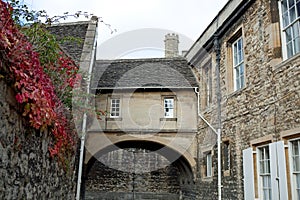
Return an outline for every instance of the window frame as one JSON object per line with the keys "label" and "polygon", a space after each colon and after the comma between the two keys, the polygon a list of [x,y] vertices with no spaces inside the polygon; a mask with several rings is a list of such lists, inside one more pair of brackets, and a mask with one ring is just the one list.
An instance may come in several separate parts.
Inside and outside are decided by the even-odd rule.
{"label": "window frame", "polygon": [[[163,112],[164,118],[175,118],[175,97],[173,96],[165,96],[163,99]],[[171,115],[165,115],[170,112],[165,110],[167,109],[170,110],[172,110]],[[170,102],[168,103],[166,103],[166,100],[172,100],[170,101],[173,103],[169,104]],[[171,105],[171,107],[168,107],[169,106]],[[167,105],[167,108],[166,106]]]}
{"label": "window frame", "polygon": [[[297,3],[300,4],[300,1],[298,0],[293,0],[294,2],[293,6],[292,6],[288,8],[288,0],[283,0],[279,0],[278,3],[280,19],[281,34],[283,57],[284,60],[292,57],[299,53],[300,53],[300,5],[299,6],[299,11],[297,8]],[[294,7],[295,11],[294,16],[295,14],[295,20],[294,18],[291,22],[290,19],[290,11],[292,7]],[[293,25],[298,26],[298,35],[295,37]],[[287,34],[288,34],[287,30],[291,30],[291,40],[287,41]],[[291,54],[289,53],[288,48],[288,44],[291,44],[292,50]],[[294,45],[298,43],[294,41],[296,40],[294,39],[298,39],[299,43],[298,44],[298,50],[294,49],[297,47]],[[283,10],[283,4],[286,1],[286,11]],[[285,16],[286,15],[288,21],[286,23]],[[286,25],[284,24],[287,23]]]}
{"label": "window frame", "polygon": [[[119,97],[111,97],[110,100],[110,118],[120,118],[121,116],[121,98]],[[113,101],[114,101],[117,100],[120,102],[116,103],[117,102],[113,103]],[[113,113],[117,114],[119,115],[112,115]],[[114,106],[114,104],[117,105],[119,106]],[[115,110],[113,112],[113,109],[117,109]],[[118,112],[117,110],[118,108]]]}
{"label": "window frame", "polygon": [[[257,169],[256,168],[257,174],[258,179],[257,177],[258,185],[257,183],[258,188],[258,192],[259,198],[265,200],[264,190],[264,183],[263,179],[264,177],[268,177],[269,190],[268,195],[269,195],[267,199],[266,200],[272,200],[272,192],[271,173],[271,168],[270,163],[271,159],[270,150],[269,144],[267,145],[265,145],[256,147],[257,155],[256,159],[257,165],[256,163]],[[269,171],[267,174],[266,172],[262,174],[261,171],[261,161],[264,162],[268,162]],[[267,148],[268,150],[268,159],[265,159],[261,160],[261,150]],[[264,166],[265,168],[265,165]]]}
{"label": "window frame", "polygon": [[[233,81],[234,91],[237,91],[244,88],[245,86],[245,72],[244,53],[244,49],[243,38],[241,34],[240,36],[233,41],[231,45],[232,53],[232,63],[233,77]],[[239,43],[241,40],[240,46],[241,45],[239,50]],[[237,74],[237,69],[239,72],[239,74]],[[241,71],[242,68],[242,73]]]}
{"label": "window frame", "polygon": [[205,157],[206,161],[206,168],[205,175],[208,179],[209,178],[213,176],[212,160],[212,152],[210,151],[209,153],[208,151]]}
{"label": "window frame", "polygon": [[203,104],[202,108],[205,109],[209,108],[212,102],[212,63],[210,59],[202,68],[203,72],[203,75],[201,75],[205,78],[203,78],[204,96]]}
{"label": "window frame", "polygon": [[[230,142],[228,141],[224,141],[223,144],[223,162],[224,174],[227,170],[227,175],[229,175],[229,172],[231,168],[231,157]],[[226,148],[227,150],[227,156],[226,153]]]}
{"label": "window frame", "polygon": [[[298,183],[295,176],[300,176],[300,169],[295,173],[294,170],[293,149],[293,145],[292,143],[296,141],[298,142],[298,156],[297,154],[299,161],[300,159],[300,138],[296,138],[288,141],[289,153],[290,172],[291,189],[292,197],[294,199],[299,199],[300,197],[300,182]],[[300,166],[298,167],[300,168]],[[298,174],[296,175],[294,174]],[[297,187],[297,183],[298,185]],[[298,189],[298,193],[297,191]]]}

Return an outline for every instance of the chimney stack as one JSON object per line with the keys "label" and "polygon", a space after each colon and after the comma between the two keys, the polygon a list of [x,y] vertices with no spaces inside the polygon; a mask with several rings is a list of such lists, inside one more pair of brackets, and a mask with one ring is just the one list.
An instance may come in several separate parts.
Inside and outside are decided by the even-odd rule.
{"label": "chimney stack", "polygon": [[179,51],[178,52],[179,36],[177,34],[173,33],[168,33],[170,34],[165,35],[165,41],[164,39],[165,45],[165,57],[168,58],[178,57]]}

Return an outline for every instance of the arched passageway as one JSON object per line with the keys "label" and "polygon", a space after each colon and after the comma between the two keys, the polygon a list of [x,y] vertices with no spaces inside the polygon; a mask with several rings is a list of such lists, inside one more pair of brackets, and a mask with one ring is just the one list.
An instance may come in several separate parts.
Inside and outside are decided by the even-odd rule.
{"label": "arched passageway", "polygon": [[152,141],[133,141],[123,141],[107,147],[99,151],[90,159],[85,167],[85,199],[160,199],[179,199],[181,191],[181,183],[193,182],[193,175],[192,168],[186,158],[177,151],[171,148]]}

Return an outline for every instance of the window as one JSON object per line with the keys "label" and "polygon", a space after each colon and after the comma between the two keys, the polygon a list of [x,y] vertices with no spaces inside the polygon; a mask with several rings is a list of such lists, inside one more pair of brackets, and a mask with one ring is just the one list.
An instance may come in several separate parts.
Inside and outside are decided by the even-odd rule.
{"label": "window", "polygon": [[204,88],[204,92],[205,98],[203,104],[204,102],[204,108],[205,108],[209,107],[212,100],[212,84],[211,67],[211,62],[210,62],[204,66],[203,69],[203,78]]}
{"label": "window", "polygon": [[292,199],[300,199],[300,139],[289,142],[291,143],[291,156],[292,160],[291,161],[292,167],[291,165],[292,171],[292,184],[290,184],[294,186],[293,191],[295,198]]}
{"label": "window", "polygon": [[206,177],[211,177],[212,175],[212,155],[210,151],[206,156]]}
{"label": "window", "polygon": [[110,117],[115,118],[120,117],[120,99],[118,98],[113,98],[112,97],[111,102]]}
{"label": "window", "polygon": [[285,44],[284,48],[286,53],[285,57],[289,58],[296,54],[296,53],[300,52],[300,22],[300,0],[282,0],[281,3],[282,26],[283,36],[283,40],[284,40],[283,44]]}
{"label": "window", "polygon": [[260,187],[260,192],[263,200],[270,200],[272,199],[271,180],[270,161],[270,159],[269,146],[266,146],[258,148],[258,154],[259,152],[258,159],[259,175]]}
{"label": "window", "polygon": [[166,97],[168,98],[164,98],[164,117],[169,118],[173,118],[174,116],[174,98]]}
{"label": "window", "polygon": [[224,166],[224,170],[229,170],[230,168],[230,164],[231,160],[230,155],[230,146],[228,141],[227,141],[223,143],[223,154],[224,158],[223,156],[224,160],[223,162]]}
{"label": "window", "polygon": [[245,83],[245,77],[244,79],[245,74],[244,63],[243,46],[243,42],[242,37],[240,37],[234,42],[233,42],[232,46],[233,60],[233,64],[234,88],[235,91],[240,89],[244,87]]}

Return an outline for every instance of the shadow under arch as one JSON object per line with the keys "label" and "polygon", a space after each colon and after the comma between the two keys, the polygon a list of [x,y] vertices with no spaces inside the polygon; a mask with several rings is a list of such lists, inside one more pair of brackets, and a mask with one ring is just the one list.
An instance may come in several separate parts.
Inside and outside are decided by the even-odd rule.
{"label": "shadow under arch", "polygon": [[101,149],[94,154],[89,157],[85,165],[84,176],[87,177],[91,168],[98,158],[110,152],[121,149],[132,148],[138,148],[153,151],[161,155],[171,162],[169,163],[177,167],[180,173],[179,182],[192,182],[194,179],[194,170],[196,163],[193,157],[188,152],[183,150],[178,147],[176,149],[173,147],[163,143],[159,141],[144,140],[134,139],[129,139],[127,140],[119,141],[113,144],[111,144]]}

